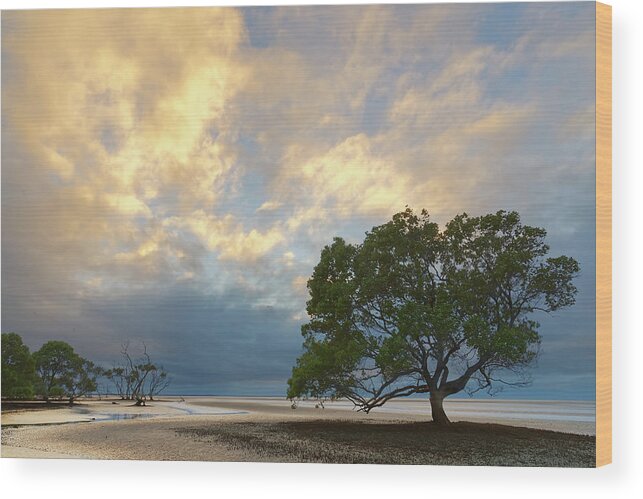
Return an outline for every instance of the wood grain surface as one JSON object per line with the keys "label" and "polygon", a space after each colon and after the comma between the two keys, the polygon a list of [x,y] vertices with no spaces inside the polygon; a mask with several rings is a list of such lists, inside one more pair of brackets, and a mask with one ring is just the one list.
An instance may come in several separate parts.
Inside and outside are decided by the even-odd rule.
{"label": "wood grain surface", "polygon": [[612,323],[611,319],[612,309],[611,274],[612,258],[611,247],[612,243],[611,232],[611,166],[611,129],[612,122],[611,95],[612,88],[611,73],[611,6],[596,2],[596,261],[596,431],[596,465],[601,466],[612,462]]}

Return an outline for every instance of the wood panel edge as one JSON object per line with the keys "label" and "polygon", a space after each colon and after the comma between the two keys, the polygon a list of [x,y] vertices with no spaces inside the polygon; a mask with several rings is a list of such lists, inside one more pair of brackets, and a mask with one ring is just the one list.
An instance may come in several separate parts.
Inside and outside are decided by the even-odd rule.
{"label": "wood panel edge", "polygon": [[612,8],[608,5],[596,2],[596,467],[612,463],[612,274],[612,112]]}

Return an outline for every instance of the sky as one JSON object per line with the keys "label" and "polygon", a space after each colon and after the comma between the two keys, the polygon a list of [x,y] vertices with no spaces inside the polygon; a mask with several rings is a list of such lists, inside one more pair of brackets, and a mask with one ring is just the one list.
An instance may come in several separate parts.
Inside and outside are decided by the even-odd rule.
{"label": "sky", "polygon": [[3,11],[2,20],[2,332],[18,332],[33,350],[52,338],[70,342],[80,354],[106,366],[118,359],[121,342],[128,340],[135,351],[143,341],[154,358],[172,374],[172,394],[285,395],[287,379],[301,348],[300,326],[306,322],[307,281],[323,247],[337,235],[357,244],[367,231],[408,206],[427,210],[440,225],[462,211],[476,216],[502,209],[519,211],[524,223],[546,228],[552,255],[571,255],[581,263],[576,306],[548,316],[534,316],[541,323],[542,347],[531,387],[501,392],[499,398],[594,399],[595,327],[595,125],[594,2],[538,4],[477,4],[317,7]]}

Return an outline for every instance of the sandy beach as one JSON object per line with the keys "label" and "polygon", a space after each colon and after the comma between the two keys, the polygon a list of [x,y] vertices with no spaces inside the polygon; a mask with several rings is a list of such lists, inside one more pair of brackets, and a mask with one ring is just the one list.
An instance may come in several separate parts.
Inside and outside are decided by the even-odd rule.
{"label": "sandy beach", "polygon": [[385,409],[367,414],[354,411],[350,404],[341,401],[316,408],[313,402],[302,403],[295,409],[284,399],[270,398],[191,397],[186,399],[168,397],[143,407],[134,407],[130,401],[110,400],[87,400],[76,406],[37,410],[24,409],[2,410],[2,457],[173,460],[296,462],[337,462],[551,466],[592,466],[594,453],[594,424],[591,420],[591,404],[559,402],[516,402],[460,400],[448,401],[454,423],[446,430],[430,425],[426,400],[398,400]]}

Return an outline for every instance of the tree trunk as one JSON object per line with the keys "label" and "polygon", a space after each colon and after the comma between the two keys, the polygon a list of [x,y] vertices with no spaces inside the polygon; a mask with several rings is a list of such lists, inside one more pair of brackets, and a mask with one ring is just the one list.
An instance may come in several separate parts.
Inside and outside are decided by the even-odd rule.
{"label": "tree trunk", "polygon": [[443,405],[444,395],[437,393],[439,394],[431,394],[430,399],[432,418],[434,423],[442,425],[446,425],[450,423],[450,422],[444,410]]}

